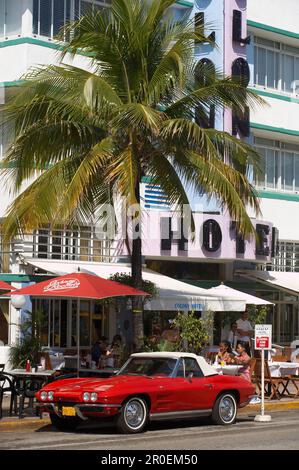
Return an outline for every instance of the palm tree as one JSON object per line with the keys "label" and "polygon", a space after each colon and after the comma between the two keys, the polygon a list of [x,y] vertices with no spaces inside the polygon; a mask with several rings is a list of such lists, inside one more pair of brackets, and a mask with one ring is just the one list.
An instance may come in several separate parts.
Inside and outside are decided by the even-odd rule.
{"label": "palm tree", "polygon": [[[3,226],[4,239],[10,239],[19,231],[27,232],[40,226],[76,222],[89,219],[102,204],[109,202],[110,194],[118,194],[125,198],[127,205],[140,204],[140,183],[143,175],[149,176],[153,184],[160,185],[171,203],[180,206],[189,202],[185,190],[186,184],[196,192],[204,190],[208,195],[217,197],[233,218],[238,221],[240,232],[245,235],[252,233],[253,228],[246,210],[247,204],[258,211],[259,207],[256,195],[244,172],[236,170],[250,163],[257,168],[257,155],[249,145],[223,132],[201,126],[194,119],[194,110],[204,120],[211,105],[221,110],[225,107],[233,108],[241,114],[246,108],[262,101],[236,81],[195,65],[193,56],[194,42],[206,42],[202,27],[195,28],[187,19],[177,22],[165,18],[168,9],[176,0],[112,0],[111,8],[91,13],[67,27],[62,36],[71,38],[63,47],[60,65],[36,67],[27,74],[14,97],[5,108],[6,124],[14,127],[13,143],[4,161],[5,171],[16,197],[8,210]],[[142,275],[142,247],[140,238],[133,239],[131,249],[132,278],[134,287],[141,287]],[[135,341],[138,348],[142,334],[142,310],[139,305],[133,305],[133,318]],[[84,55],[90,67],[81,68],[65,64],[64,57]],[[37,178],[20,194],[21,186],[33,177]],[[141,225],[141,213],[138,209],[133,218]],[[230,164],[225,163],[229,156]]]}

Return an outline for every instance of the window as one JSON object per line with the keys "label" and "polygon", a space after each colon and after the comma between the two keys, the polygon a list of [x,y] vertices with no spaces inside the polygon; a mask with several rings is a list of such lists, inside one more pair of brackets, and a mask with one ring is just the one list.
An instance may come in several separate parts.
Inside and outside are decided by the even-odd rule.
{"label": "window", "polygon": [[258,151],[261,157],[261,166],[263,170],[263,175],[255,181],[256,186],[266,188],[277,189],[283,191],[295,192],[299,190],[299,145],[290,144],[256,137],[254,141],[256,150]]}
{"label": "window", "polygon": [[[39,314],[41,318],[41,329],[40,334],[42,346],[57,347],[63,348],[68,347],[77,347],[77,325],[78,311],[77,313],[78,304],[77,300],[55,299],[32,299],[32,311]],[[109,331],[109,304],[102,301],[96,302],[92,301],[80,300],[80,346],[90,347],[101,335],[107,335]],[[1,329],[1,310],[4,302],[8,305],[8,301],[0,302],[0,339],[5,340],[5,333]]]}
{"label": "window", "polygon": [[21,0],[0,0],[0,37],[12,36],[21,35],[22,16],[23,8]]}
{"label": "window", "polygon": [[33,34],[54,38],[59,33],[62,27],[70,21],[77,19],[92,10],[94,11],[98,9],[102,8],[111,4],[111,0],[33,0]]}
{"label": "window", "polygon": [[254,58],[254,83],[263,87],[275,89],[289,93],[296,93],[296,85],[295,81],[299,79],[299,48],[261,38],[255,37]]}
{"label": "window", "polygon": [[95,228],[91,227],[76,227],[78,228],[58,230],[40,229],[36,231],[33,236],[33,255],[38,258],[65,260],[96,261],[102,261],[106,258],[109,258],[110,245],[108,240],[98,238],[96,232]]}
{"label": "window", "polygon": [[186,357],[181,359],[180,360],[179,365],[177,370],[176,377],[181,378],[186,378],[190,375],[188,374],[193,374],[194,379],[195,378],[200,378],[204,377],[204,375],[196,360],[192,358]]}
{"label": "window", "polygon": [[186,377],[188,377],[188,375],[192,373],[194,378],[201,378],[204,376],[196,360],[192,358],[184,358],[185,364],[185,369]]}
{"label": "window", "polygon": [[288,241],[282,241],[280,240],[277,245],[275,256],[273,262],[272,269],[276,271],[293,272],[299,272],[299,243]]}

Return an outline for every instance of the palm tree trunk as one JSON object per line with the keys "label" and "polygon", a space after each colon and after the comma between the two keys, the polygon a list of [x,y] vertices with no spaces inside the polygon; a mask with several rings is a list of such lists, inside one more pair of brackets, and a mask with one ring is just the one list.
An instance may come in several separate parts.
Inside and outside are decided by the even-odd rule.
{"label": "palm tree trunk", "polygon": [[[134,222],[133,226],[136,227],[136,232],[140,235],[137,237],[133,234],[131,258],[131,269],[133,286],[138,289],[142,289],[142,251],[141,228],[141,212],[140,209],[138,215]],[[132,311],[133,319],[132,317],[133,333],[133,350],[142,350],[144,333],[143,324],[143,303],[141,297],[132,297]],[[138,171],[138,177],[136,178],[135,195],[136,203],[140,205],[140,193],[141,171],[140,165]]]}

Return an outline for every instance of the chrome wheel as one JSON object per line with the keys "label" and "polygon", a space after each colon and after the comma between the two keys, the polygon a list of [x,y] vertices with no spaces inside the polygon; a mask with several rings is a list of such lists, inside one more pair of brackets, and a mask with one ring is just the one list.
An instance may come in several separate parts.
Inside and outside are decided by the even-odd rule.
{"label": "chrome wheel", "polygon": [[219,415],[222,421],[227,424],[231,423],[235,418],[236,412],[236,404],[234,398],[230,395],[224,395],[221,399],[219,405]]}
{"label": "chrome wheel", "polygon": [[147,413],[146,407],[143,400],[136,397],[128,401],[125,406],[124,413],[124,420],[127,426],[131,429],[135,431],[141,428],[144,424],[146,419]]}

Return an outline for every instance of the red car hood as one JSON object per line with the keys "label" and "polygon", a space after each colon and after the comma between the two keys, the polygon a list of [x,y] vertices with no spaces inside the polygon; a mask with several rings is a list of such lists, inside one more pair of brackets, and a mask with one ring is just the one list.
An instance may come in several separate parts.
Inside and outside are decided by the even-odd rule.
{"label": "red car hood", "polygon": [[71,392],[75,393],[84,391],[95,392],[104,392],[109,390],[117,386],[121,387],[125,385],[130,385],[136,384],[136,379],[140,385],[142,381],[143,382],[148,384],[148,382],[154,380],[153,378],[145,376],[131,376],[122,375],[118,376],[114,376],[110,378],[105,378],[101,379],[95,378],[74,378],[68,379],[58,380],[54,382],[50,383],[43,388],[43,390],[66,393],[64,392]]}

